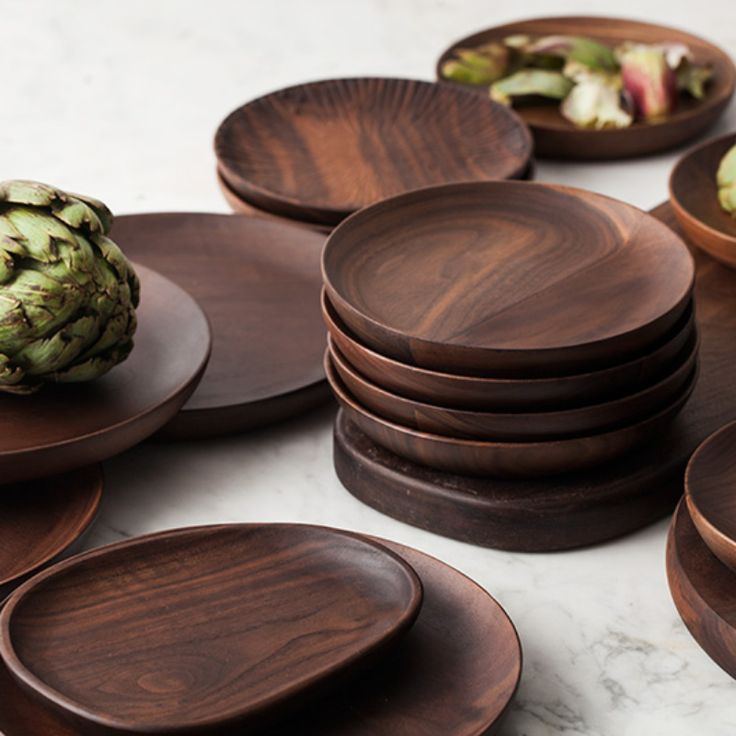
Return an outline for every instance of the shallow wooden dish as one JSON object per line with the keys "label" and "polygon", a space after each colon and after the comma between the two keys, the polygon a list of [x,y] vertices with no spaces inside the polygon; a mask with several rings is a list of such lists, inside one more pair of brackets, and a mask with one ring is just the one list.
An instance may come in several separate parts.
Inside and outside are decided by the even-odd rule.
{"label": "shallow wooden dish", "polygon": [[350,421],[375,442],[391,452],[415,463],[445,472],[471,476],[491,476],[505,478],[530,478],[576,472],[602,465],[651,441],[667,428],[684,406],[695,385],[697,374],[693,375],[683,391],[667,406],[658,413],[636,423],[597,434],[562,439],[519,442],[499,442],[465,439],[423,432],[382,418],[369,411],[350,395],[328,359],[325,363],[327,378],[340,405]]}
{"label": "shallow wooden dish", "polygon": [[385,419],[423,432],[456,438],[464,438],[506,442],[544,441],[552,439],[591,435],[642,421],[659,412],[673,401],[692,380],[696,371],[697,355],[697,340],[693,339],[682,355],[674,371],[660,381],[638,392],[606,402],[562,410],[517,412],[497,412],[462,410],[416,401],[394,394],[367,380],[350,365],[330,340],[328,355],[334,368],[349,392],[363,407]]}
{"label": "shallow wooden dish", "polygon": [[422,584],[412,568],[399,556],[366,539],[322,527],[289,524],[212,526],[164,532],[100,548],[63,562],[37,575],[10,596],[0,616],[0,654],[15,679],[35,697],[85,727],[100,733],[210,733],[226,728],[245,730],[266,724],[290,707],[339,682],[351,672],[396,645],[416,619],[422,602]]}
{"label": "shallow wooden dish", "polygon": [[[616,130],[590,130],[578,128],[564,118],[555,103],[520,106],[516,110],[529,125],[534,136],[536,154],[541,157],[571,159],[617,159],[623,157],[646,155],[677,146],[698,135],[710,127],[725,110],[736,88],[736,70],[731,59],[723,50],[703,39],[685,32],[663,26],[623,19],[573,16],[532,19],[491,28],[458,41],[442,54],[437,64],[437,77],[443,62],[452,56],[455,49],[475,46],[515,34],[548,35],[562,34],[587,36],[609,44],[630,40],[647,43],[672,42],[685,43],[690,47],[699,63],[711,63],[716,74],[703,101],[681,97],[677,111],[665,121],[658,123],[635,123],[631,128]],[[485,96],[488,89],[472,87]]]}
{"label": "shallow wooden dish", "polygon": [[62,473],[107,459],[141,442],[170,421],[190,397],[203,375],[210,353],[210,332],[206,317],[192,297],[175,284],[149,268],[135,265],[141,280],[141,301],[134,349],[127,360],[99,379],[90,383],[48,386],[32,396],[0,396],[0,475],[4,484]]}
{"label": "shallow wooden dish", "polygon": [[689,514],[704,541],[715,555],[726,565],[736,571],[736,423],[731,423],[711,435],[694,453],[688,465],[685,478],[685,496]]}
{"label": "shallow wooden dish", "polygon": [[96,465],[62,475],[3,487],[0,493],[0,601],[16,586],[29,576],[76,546],[88,530],[96,516],[102,496],[103,479],[101,466]]}
{"label": "shallow wooden dish", "polygon": [[157,436],[171,439],[191,439],[248,430],[294,416],[330,399],[321,366],[325,342],[318,295],[321,281],[319,262],[324,237],[300,228],[240,216],[194,213],[159,213],[118,217],[111,233],[129,256],[164,273],[195,297],[209,318],[213,336],[212,356],[200,385],[181,411]]}
{"label": "shallow wooden dish", "polygon": [[513,411],[553,409],[576,406],[614,398],[639,390],[659,380],[670,372],[678,356],[688,343],[696,339],[694,311],[690,306],[680,320],[654,349],[625,363],[589,373],[533,379],[498,378],[460,375],[429,370],[394,360],[363,345],[338,318],[323,291],[322,298],[323,317],[332,341],[340,352],[360,373],[376,384],[407,398],[430,403],[437,402],[441,396],[447,406],[478,411]]}
{"label": "shallow wooden dish", "polygon": [[551,184],[512,182],[484,182],[435,187],[405,194],[362,210],[336,228],[328,239],[321,258],[327,297],[342,321],[368,346],[397,360],[440,371],[520,378],[587,372],[632,358],[659,342],[684,314],[690,302],[694,278],[693,260],[682,241],[654,218],[629,205],[592,193]]}
{"label": "shallow wooden dish", "polygon": [[415,80],[380,78],[324,80],[280,90],[255,100],[232,112],[219,127],[214,141],[221,174],[232,190],[259,208],[293,218],[334,225],[356,210],[392,195],[425,186],[447,182],[523,177],[532,157],[532,140],[527,128],[513,111],[461,89]]}
{"label": "shallow wooden dish", "polygon": [[[517,632],[500,605],[475,583],[454,569],[425,554],[392,542],[376,540],[405,559],[422,579],[424,598],[418,619],[391,656],[371,667],[332,696],[328,695],[269,729],[270,736],[378,736],[489,736],[497,733],[517,688],[521,672],[521,652]],[[79,731],[53,711],[31,699],[10,676],[0,659],[0,729],[9,736],[79,736]]]}
{"label": "shallow wooden dish", "polygon": [[736,576],[711,551],[700,536],[688,512],[686,503],[681,502],[675,514],[668,535],[666,564],[670,590],[676,607],[685,624],[695,640],[712,659],[731,676],[736,677]]}
{"label": "shallow wooden dish", "polygon": [[736,134],[729,135],[709,141],[684,155],[673,169],[670,179],[670,200],[677,219],[690,240],[714,258],[731,267],[736,269],[736,218],[720,208],[716,178],[717,170],[721,160],[726,153],[736,142]]}

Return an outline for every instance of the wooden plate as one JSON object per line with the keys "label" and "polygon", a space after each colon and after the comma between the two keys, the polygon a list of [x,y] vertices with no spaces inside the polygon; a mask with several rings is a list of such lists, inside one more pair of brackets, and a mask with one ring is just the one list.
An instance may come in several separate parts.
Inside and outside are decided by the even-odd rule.
{"label": "wooden plate", "polygon": [[210,352],[210,332],[206,317],[194,300],[178,286],[149,268],[135,265],[141,281],[141,304],[138,310],[138,325],[133,352],[126,361],[98,380],[89,383],[48,386],[32,396],[0,395],[0,475],[4,483],[18,482],[61,473],[98,462],[120,453],[150,436],[172,419],[189,398],[202,377]]}
{"label": "wooden plate", "polygon": [[59,476],[3,487],[0,496],[0,601],[16,586],[33,573],[76,546],[96,517],[102,495],[103,479],[101,466],[96,465]]}
{"label": "wooden plate", "polygon": [[113,226],[113,237],[131,257],[160,271],[191,293],[205,310],[213,332],[213,354],[201,384],[179,414],[159,434],[166,439],[197,438],[246,430],[294,416],[329,399],[322,368],[325,340],[318,296],[321,281],[319,258],[324,237],[300,228],[238,216],[188,213],[161,213],[119,217]]}
{"label": "wooden plate", "polygon": [[[736,418],[736,393],[732,389],[732,367],[736,362],[736,282],[731,271],[700,252],[694,251],[697,272],[696,285],[697,319],[700,338],[700,376],[692,397],[668,430],[652,444],[593,471],[539,480],[508,481],[492,478],[476,478],[442,473],[410,463],[376,445],[340,414],[335,429],[335,467],[342,482],[353,495],[382,512],[410,524],[474,544],[512,550],[532,552],[568,549],[597,543],[626,534],[670,513],[681,496],[685,466],[696,447],[720,426]],[[679,228],[669,203],[654,209],[653,214],[673,228]]]}
{"label": "wooden plate", "polygon": [[441,396],[448,406],[479,411],[538,410],[577,406],[622,396],[627,392],[637,391],[661,379],[670,372],[678,356],[695,337],[693,308],[689,307],[679,321],[657,346],[642,356],[610,368],[588,373],[534,379],[492,378],[443,373],[399,362],[372,350],[358,341],[334,312],[323,291],[322,298],[323,317],[333,342],[342,355],[365,377],[393,392],[417,401],[437,402]]}
{"label": "wooden plate", "polygon": [[514,182],[483,182],[436,187],[404,194],[365,209],[342,224],[329,236],[323,254],[323,271],[328,299],[342,320],[365,344],[395,359],[435,370],[520,378],[583,372],[619,363],[652,347],[677,323],[690,302],[694,275],[693,261],[682,241],[654,218],[622,202],[588,192],[555,185]]}
{"label": "wooden plate", "polygon": [[234,192],[261,209],[294,218],[333,225],[360,208],[396,194],[424,186],[448,182],[522,177],[532,158],[531,134],[514,111],[464,90],[417,80],[374,78],[325,80],[283,89],[251,102],[234,111],[219,127],[214,143],[221,173]]}
{"label": "wooden plate", "polygon": [[711,435],[696,451],[689,462],[685,478],[685,495],[689,514],[704,541],[715,555],[731,569],[736,570],[736,423],[731,423]]}
{"label": "wooden plate", "polygon": [[736,267],[736,218],[725,212],[719,205],[716,176],[720,161],[730,148],[736,144],[736,134],[731,134],[705,143],[689,152],[679,160],[670,177],[670,200],[677,219],[690,240],[710,255],[728,266]]}
{"label": "wooden plate", "polygon": [[[577,128],[560,114],[557,104],[542,104],[519,107],[517,111],[530,126],[534,137],[536,154],[541,157],[575,159],[617,159],[623,157],[645,155],[677,146],[698,135],[712,125],[727,107],[736,86],[736,70],[730,57],[722,50],[701,38],[672,28],[629,20],[597,17],[552,17],[517,22],[485,30],[454,43],[440,58],[437,65],[438,79],[443,62],[452,56],[455,49],[475,46],[515,34],[547,35],[566,34],[587,36],[612,45],[628,40],[646,43],[677,42],[689,45],[698,63],[711,63],[714,69],[714,77],[705,99],[701,101],[682,97],[677,111],[665,121],[658,123],[636,123],[628,129],[589,130]],[[479,88],[482,94],[487,96],[487,88]]]}
{"label": "wooden plate", "polygon": [[396,454],[415,463],[446,472],[472,476],[490,476],[506,478],[530,478],[576,472],[604,464],[651,441],[669,426],[690,397],[696,381],[697,371],[693,373],[684,389],[662,410],[636,423],[596,434],[561,439],[520,442],[500,442],[465,439],[419,431],[384,419],[370,412],[350,395],[328,359],[325,365],[328,380],[338,401],[348,418],[376,443]]}
{"label": "wooden plate", "polygon": [[416,620],[422,601],[422,583],[403,558],[368,540],[322,527],[289,524],[212,526],[165,532],[104,547],[76,557],[39,574],[10,596],[0,616],[0,654],[14,677],[37,698],[86,727],[101,733],[207,733],[224,728],[246,730],[269,722],[297,702],[302,702],[394,646]]}
{"label": "wooden plate", "polygon": [[694,335],[674,371],[660,381],[638,392],[606,402],[562,410],[529,412],[486,412],[454,409],[443,406],[415,401],[389,392],[363,378],[345,359],[330,340],[328,351],[329,359],[349,393],[363,406],[380,417],[420,431],[451,437],[516,442],[537,441],[593,434],[640,421],[660,411],[674,400],[693,379],[697,361],[697,340]]}
{"label": "wooden plate", "polygon": [[733,572],[716,558],[700,536],[690,517],[685,503],[681,503],[674,516],[668,537],[667,552],[667,573],[671,593],[679,613],[693,637],[712,659],[730,675],[736,678],[736,580]]}

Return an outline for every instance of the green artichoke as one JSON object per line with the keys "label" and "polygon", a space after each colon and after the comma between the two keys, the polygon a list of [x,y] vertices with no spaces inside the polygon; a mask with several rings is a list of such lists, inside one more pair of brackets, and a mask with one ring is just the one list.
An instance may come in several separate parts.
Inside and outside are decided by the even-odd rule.
{"label": "green artichoke", "polygon": [[46,382],[82,382],[96,378],[127,358],[133,346],[132,338],[136,328],[135,310],[139,300],[139,282],[130,264],[116,244],[106,236],[112,223],[112,215],[105,205],[93,199],[63,192],[44,184],[27,181],[0,182],[0,392],[31,393]]}

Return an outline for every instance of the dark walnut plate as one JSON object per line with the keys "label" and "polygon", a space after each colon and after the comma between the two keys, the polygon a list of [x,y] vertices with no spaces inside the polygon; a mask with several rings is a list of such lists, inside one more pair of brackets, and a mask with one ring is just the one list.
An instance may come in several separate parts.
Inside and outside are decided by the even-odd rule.
{"label": "dark walnut plate", "polygon": [[359,78],[320,81],[284,89],[255,100],[234,111],[220,125],[214,142],[221,175],[232,190],[258,208],[301,220],[334,225],[358,209],[395,194],[425,186],[449,182],[523,177],[532,157],[532,140],[527,128],[513,111],[462,89],[413,80],[383,78]]}
{"label": "dark walnut plate", "polygon": [[668,536],[666,565],[670,590],[676,607],[685,624],[695,640],[710,657],[732,677],[736,678],[736,574],[721,562],[711,551],[700,536],[687,510],[687,506],[684,502],[679,505],[672,522]]}
{"label": "dark walnut plate", "polygon": [[58,564],[18,588],[7,601],[0,616],[0,654],[15,679],[35,697],[86,728],[102,733],[209,733],[221,728],[244,730],[265,725],[288,708],[340,682],[351,672],[391,649],[416,620],[422,601],[422,584],[413,570],[401,557],[366,539],[322,527],[277,524],[269,525],[229,525],[169,531],[100,548]]}
{"label": "dark walnut plate", "polygon": [[105,460],[141,442],[170,421],[190,397],[203,375],[210,352],[210,332],[206,317],[195,301],[181,288],[151,269],[136,264],[141,283],[141,303],[138,309],[138,327],[135,337],[135,347],[127,360],[99,379],[89,383],[48,386],[31,396],[0,395],[0,476],[4,484],[57,474]]}
{"label": "dark walnut plate", "polygon": [[[422,607],[414,625],[384,662],[375,663],[333,695],[319,699],[265,731],[271,736],[385,736],[489,736],[497,732],[517,688],[521,672],[521,651],[517,634],[510,620],[499,604],[475,583],[447,565],[418,551],[384,540],[375,540],[405,559],[421,578],[424,594]],[[34,701],[10,676],[0,659],[0,729],[8,736],[79,736],[79,731],[53,711]]]}
{"label": "dark walnut plate", "polygon": [[321,363],[326,340],[320,314],[319,293],[321,278],[319,263],[324,237],[301,228],[232,215],[182,213],[121,216],[114,223],[112,235],[130,257],[164,273],[195,297],[208,316],[213,334],[213,353],[200,385],[176,417],[158,435],[170,439],[198,438],[247,430],[294,416],[329,399]]}
{"label": "dark walnut plate", "polygon": [[103,479],[101,467],[96,465],[58,476],[3,487],[0,496],[0,601],[16,586],[32,574],[74,548],[83,537],[96,517],[102,495]]}
{"label": "dark walnut plate", "polygon": [[722,209],[718,201],[717,172],[721,160],[732,146],[736,145],[736,134],[733,133],[705,143],[684,155],[674,168],[670,178],[670,201],[678,221],[691,242],[719,261],[736,269],[736,218]]}
{"label": "dark walnut plate", "polygon": [[[534,137],[536,154],[541,157],[584,160],[609,159],[646,155],[677,146],[698,135],[711,126],[726,109],[736,86],[736,69],[730,57],[724,51],[705,40],[685,32],[663,26],[622,19],[595,17],[554,17],[527,20],[491,28],[458,41],[442,54],[437,64],[438,79],[442,65],[459,48],[470,48],[515,34],[544,35],[571,35],[586,36],[610,45],[616,45],[626,40],[647,43],[677,42],[688,45],[698,63],[710,63],[714,69],[714,77],[703,100],[696,100],[681,95],[676,112],[662,123],[640,122],[626,129],[591,130],[578,128],[562,116],[556,102],[518,106],[517,111],[530,127]],[[470,87],[485,96],[489,93],[486,87]],[[467,87],[451,82],[444,82],[456,86]]]}
{"label": "dark walnut plate", "polygon": [[625,203],[586,191],[548,184],[504,181],[446,185],[408,193],[366,208],[336,228],[328,238],[321,258],[327,297],[342,321],[366,345],[399,361],[439,371],[521,378],[579,373],[612,366],[654,347],[682,317],[690,303],[694,276],[693,260],[682,241],[653,217]]}
{"label": "dark walnut plate", "polygon": [[727,566],[736,572],[736,423],[731,423],[711,435],[696,451],[689,462],[685,478],[685,497],[689,514],[704,541],[714,554]]}
{"label": "dark walnut plate", "polygon": [[[696,296],[697,319],[700,335],[700,376],[691,399],[674,423],[652,444],[594,471],[534,481],[503,481],[491,478],[473,478],[442,473],[406,461],[376,445],[341,414],[335,428],[335,467],[342,482],[352,494],[387,515],[434,532],[479,545],[519,551],[554,551],[599,543],[633,531],[670,513],[682,494],[684,469],[695,448],[717,429],[736,418],[736,396],[732,384],[732,368],[736,360],[736,280],[734,272],[696,250]],[[668,203],[654,209],[653,214],[674,229],[679,227]]]}

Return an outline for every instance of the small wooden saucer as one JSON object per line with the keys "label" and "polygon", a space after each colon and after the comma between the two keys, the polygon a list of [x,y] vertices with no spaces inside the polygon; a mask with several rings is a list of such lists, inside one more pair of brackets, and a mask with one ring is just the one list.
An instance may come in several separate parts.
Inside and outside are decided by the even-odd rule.
{"label": "small wooden saucer", "polygon": [[691,242],[719,261],[736,269],[736,218],[722,209],[719,203],[716,176],[720,161],[730,148],[736,145],[736,134],[732,134],[709,141],[690,151],[681,158],[673,170],[670,179],[670,200],[677,219]]}
{"label": "small wooden saucer", "polygon": [[29,576],[77,545],[95,519],[102,496],[103,479],[101,466],[95,465],[58,476],[1,487],[0,492],[0,601],[16,586]]}
{"label": "small wooden saucer", "polygon": [[210,332],[206,317],[193,298],[178,286],[151,269],[135,265],[141,281],[141,303],[138,309],[138,328],[134,338],[135,346],[128,359],[97,380],[88,383],[47,386],[32,396],[0,395],[0,477],[4,484],[57,474],[105,460],[141,442],[170,421],[190,397],[203,375],[210,353]]}
{"label": "small wooden saucer", "polygon": [[[613,46],[629,40],[645,43],[683,43],[690,47],[698,63],[710,63],[714,69],[714,77],[703,101],[680,97],[678,108],[672,116],[658,123],[636,123],[629,128],[596,130],[578,128],[560,114],[558,103],[519,106],[517,111],[530,126],[534,136],[536,153],[539,157],[573,159],[617,159],[622,157],[646,155],[677,146],[696,136],[711,126],[726,109],[736,86],[736,68],[727,53],[704,39],[673,28],[626,19],[576,16],[530,19],[488,29],[458,41],[443,53],[437,64],[437,77],[441,78],[440,70],[443,63],[454,55],[457,48],[471,48],[512,35],[527,34],[535,36],[570,35],[589,37]],[[482,95],[488,95],[487,87],[474,87]]]}
{"label": "small wooden saucer", "polygon": [[319,294],[321,279],[319,261],[324,236],[296,227],[242,216],[188,213],[159,213],[118,217],[111,234],[130,257],[159,270],[191,293],[205,310],[213,332],[213,353],[201,384],[179,414],[157,436],[168,439],[198,438],[247,430],[288,418],[314,407],[329,399],[322,368],[322,356],[326,342],[320,313]]}

